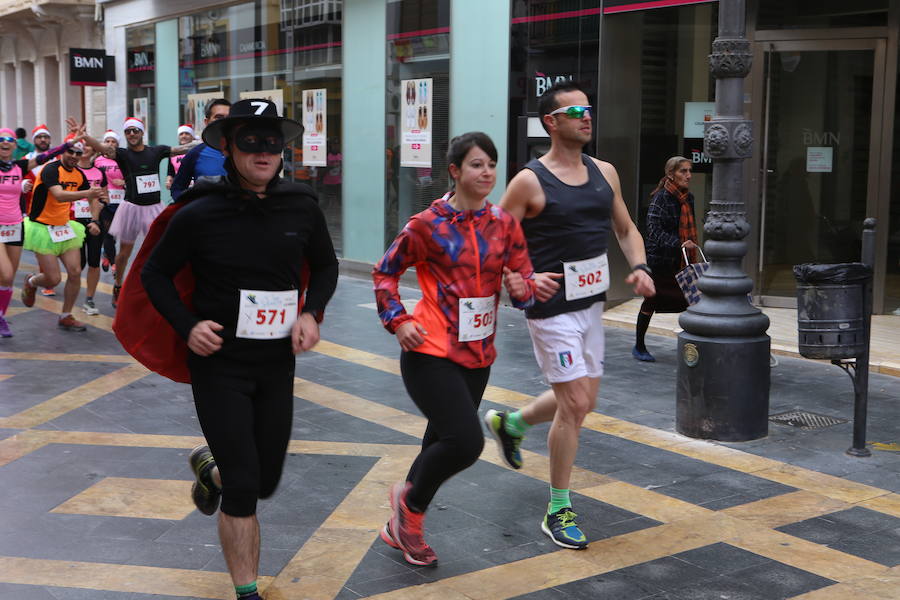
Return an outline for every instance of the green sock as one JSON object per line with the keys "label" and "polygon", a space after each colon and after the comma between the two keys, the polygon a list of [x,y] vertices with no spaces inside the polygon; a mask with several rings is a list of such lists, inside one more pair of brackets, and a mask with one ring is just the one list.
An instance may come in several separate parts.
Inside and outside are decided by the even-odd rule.
{"label": "green sock", "polygon": [[548,505],[548,514],[552,514],[563,508],[571,507],[571,503],[569,495],[571,490],[567,489],[557,489],[550,486],[550,502]]}
{"label": "green sock", "polygon": [[257,585],[256,581],[247,584],[234,587],[237,595],[238,600],[249,597],[257,593]]}
{"label": "green sock", "polygon": [[525,421],[522,416],[521,411],[516,411],[511,413],[507,414],[505,422],[505,431],[510,435],[517,437],[523,437],[532,426]]}

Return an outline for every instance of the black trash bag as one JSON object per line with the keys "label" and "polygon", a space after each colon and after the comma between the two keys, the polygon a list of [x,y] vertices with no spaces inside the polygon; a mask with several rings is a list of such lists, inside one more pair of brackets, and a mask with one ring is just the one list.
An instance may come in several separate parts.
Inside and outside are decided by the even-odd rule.
{"label": "black trash bag", "polygon": [[793,271],[797,282],[803,284],[830,283],[836,284],[851,283],[859,283],[869,280],[872,276],[872,268],[864,263],[854,263],[825,264],[807,263],[793,266]]}

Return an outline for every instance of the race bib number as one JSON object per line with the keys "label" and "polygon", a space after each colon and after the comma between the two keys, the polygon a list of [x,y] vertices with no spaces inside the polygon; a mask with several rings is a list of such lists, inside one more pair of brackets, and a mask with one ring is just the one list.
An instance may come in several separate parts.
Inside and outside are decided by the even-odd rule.
{"label": "race bib number", "polygon": [[73,229],[69,224],[59,226],[48,226],[48,230],[52,241],[55,243],[63,242],[76,237],[75,231]]}
{"label": "race bib number", "polygon": [[0,225],[0,243],[7,243],[22,242],[22,223],[6,225]]}
{"label": "race bib number", "polygon": [[125,191],[122,189],[116,189],[108,188],[108,192],[109,202],[110,205],[119,204],[124,200],[124,195]]}
{"label": "race bib number", "polygon": [[610,287],[608,257],[604,254],[594,258],[571,262],[563,262],[565,278],[565,294],[566,300],[575,300],[601,294]]}
{"label": "race bib number", "polygon": [[475,341],[486,338],[493,334],[495,330],[496,316],[495,295],[485,297],[459,298],[459,328],[458,341],[462,342]]}
{"label": "race bib number", "polygon": [[90,202],[85,199],[81,199],[73,202],[73,211],[75,219],[90,219],[92,216],[90,209]]}
{"label": "race bib number", "polygon": [[160,185],[158,175],[154,174],[149,175],[140,175],[136,176],[137,193],[139,194],[151,193],[160,191]]}
{"label": "race bib number", "polygon": [[290,336],[291,329],[297,318],[299,292],[296,290],[276,291],[240,290],[240,301],[236,337],[250,339],[282,339]]}

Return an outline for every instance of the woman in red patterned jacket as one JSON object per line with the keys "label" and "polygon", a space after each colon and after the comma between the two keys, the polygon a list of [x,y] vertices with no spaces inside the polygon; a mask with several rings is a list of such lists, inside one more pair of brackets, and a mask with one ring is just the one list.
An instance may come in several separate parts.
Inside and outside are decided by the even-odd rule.
{"label": "woman in red patterned jacket", "polygon": [[[390,496],[393,515],[381,532],[382,540],[401,551],[410,564],[436,566],[437,556],[423,539],[424,513],[439,487],[450,477],[475,463],[483,448],[484,438],[477,412],[496,352],[493,344],[500,290],[504,282],[515,307],[524,309],[534,302],[533,271],[522,230],[514,217],[485,199],[495,185],[497,152],[488,135],[474,131],[451,139],[448,155],[448,169],[455,187],[425,210],[411,218],[373,271],[378,311],[385,328],[396,335],[401,348],[401,374],[409,395],[428,420],[420,451],[404,481],[392,485]],[[411,316],[399,301],[398,280],[409,266],[415,266],[422,297]]]}

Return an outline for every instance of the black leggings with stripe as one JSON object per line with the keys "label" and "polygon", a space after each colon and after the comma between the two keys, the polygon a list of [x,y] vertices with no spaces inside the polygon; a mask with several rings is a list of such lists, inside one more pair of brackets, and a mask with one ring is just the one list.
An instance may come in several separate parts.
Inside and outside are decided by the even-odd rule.
{"label": "black leggings with stripe", "polygon": [[402,352],[400,362],[401,372],[405,386],[412,400],[429,421],[422,442],[422,449],[410,468],[407,479],[412,485],[407,497],[409,507],[424,513],[441,485],[452,476],[472,465],[480,457],[484,444],[484,436],[477,411],[490,374],[490,367],[470,369],[461,366],[448,359],[436,357],[416,352]]}

